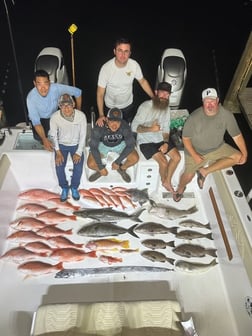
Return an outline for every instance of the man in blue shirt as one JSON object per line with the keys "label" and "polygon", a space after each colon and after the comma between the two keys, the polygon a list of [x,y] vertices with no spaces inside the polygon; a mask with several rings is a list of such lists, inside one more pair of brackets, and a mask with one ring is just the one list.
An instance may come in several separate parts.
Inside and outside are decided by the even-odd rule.
{"label": "man in blue shirt", "polygon": [[58,109],[58,103],[60,96],[64,94],[68,94],[75,97],[75,101],[76,109],[81,110],[82,100],[82,90],[76,87],[70,86],[64,84],[54,83],[50,83],[49,75],[46,71],[42,70],[37,70],[34,74],[33,83],[34,87],[28,94],[26,99],[28,110],[28,115],[30,120],[32,124],[32,129],[34,138],[42,143],[46,150],[53,151],[53,145],[48,138],[48,134],[50,127],[50,118],[52,114]]}

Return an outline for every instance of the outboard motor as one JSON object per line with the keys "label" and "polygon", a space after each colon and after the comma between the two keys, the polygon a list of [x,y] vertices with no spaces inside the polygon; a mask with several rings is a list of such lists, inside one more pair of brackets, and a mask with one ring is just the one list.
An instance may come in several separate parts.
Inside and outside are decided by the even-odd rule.
{"label": "outboard motor", "polygon": [[49,75],[51,83],[54,83],[69,84],[68,76],[63,57],[61,50],[57,48],[53,47],[47,47],[43,49],[42,50],[37,57],[35,63],[35,71],[41,69],[46,70]]}
{"label": "outboard motor", "polygon": [[172,86],[172,91],[170,97],[170,105],[171,109],[179,109],[184,88],[187,73],[186,62],[185,58],[181,50],[179,49],[170,48],[165,50],[162,55],[160,64],[158,67],[156,83],[156,88],[158,83],[164,81],[169,82]]}

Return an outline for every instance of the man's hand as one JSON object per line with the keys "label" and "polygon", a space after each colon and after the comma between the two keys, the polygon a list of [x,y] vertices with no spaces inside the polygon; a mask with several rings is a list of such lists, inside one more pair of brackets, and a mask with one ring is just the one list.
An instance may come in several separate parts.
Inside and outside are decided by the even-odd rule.
{"label": "man's hand", "polygon": [[52,152],[54,150],[53,145],[53,143],[47,138],[46,138],[42,140],[44,148],[47,150]]}
{"label": "man's hand", "polygon": [[96,126],[97,125],[101,127],[105,124],[106,120],[106,117],[104,116],[102,116],[98,118],[96,122]]}
{"label": "man's hand", "polygon": [[56,150],[56,154],[55,161],[56,165],[59,166],[64,162],[64,158],[60,150],[58,150],[57,152]]}
{"label": "man's hand", "polygon": [[81,156],[76,153],[74,154],[72,159],[74,164],[76,164],[80,162],[81,160]]}

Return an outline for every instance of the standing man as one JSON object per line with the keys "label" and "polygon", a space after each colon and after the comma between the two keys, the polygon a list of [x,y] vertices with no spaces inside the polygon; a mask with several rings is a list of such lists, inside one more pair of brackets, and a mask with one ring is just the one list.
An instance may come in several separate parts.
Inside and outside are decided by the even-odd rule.
{"label": "standing man", "polygon": [[[183,196],[186,186],[193,178],[197,172],[197,182],[200,189],[203,189],[204,183],[206,178],[209,174],[219,170],[231,167],[235,165],[241,165],[246,163],[248,154],[245,141],[234,116],[232,112],[228,111],[219,104],[219,99],[215,88],[207,88],[202,93],[202,97],[203,105],[190,114],[184,125],[182,136],[185,152],[185,166],[184,171],[180,178],[179,184],[177,190],[173,196],[174,201],[179,202]],[[226,131],[231,136],[238,149],[226,143],[224,137]]]}
{"label": "standing man", "polygon": [[60,110],[53,113],[50,119],[50,132],[53,142],[55,153],[55,159],[56,171],[60,187],[62,188],[62,191],[60,199],[63,202],[67,200],[69,191],[69,187],[65,171],[68,156],[70,153],[73,163],[73,171],[70,188],[74,200],[80,200],[78,189],[83,170],[84,158],[83,150],[85,145],[86,137],[87,122],[85,114],[81,111],[74,108],[75,103],[70,94],[63,94],[60,98],[58,102]]}
{"label": "standing man", "polygon": [[100,127],[104,122],[108,110],[114,107],[120,108],[123,114],[123,119],[130,123],[135,115],[133,100],[133,83],[135,78],[137,80],[142,88],[151,99],[154,95],[154,94],[148,82],[144,77],[140,66],[136,61],[130,58],[131,54],[131,44],[129,40],[124,38],[120,38],[116,42],[113,50],[115,57],[106,62],[101,68],[98,76],[97,97],[97,104],[99,116],[97,123]]}
{"label": "standing man", "polygon": [[[169,97],[171,93],[171,85],[166,82],[159,83],[154,97],[150,100],[143,102],[138,108],[137,113],[132,122],[132,131],[137,133],[137,141],[143,154],[147,160],[151,158],[158,162],[161,180],[163,187],[172,194],[174,191],[172,184],[172,177],[181,159],[180,153],[179,152],[169,135],[170,131],[170,118]],[[167,158],[169,155],[169,161]]]}
{"label": "standing man", "polygon": [[112,170],[116,170],[121,176],[124,181],[128,183],[131,182],[131,176],[125,171],[130,167],[137,163],[139,159],[139,156],[135,148],[135,139],[130,127],[127,122],[123,118],[122,111],[117,108],[113,108],[108,111],[106,123],[101,126],[95,125],[91,132],[90,151],[87,162],[87,166],[91,169],[97,171],[89,177],[89,181],[93,182],[102,176],[108,176],[108,171],[105,164],[102,162],[102,158],[106,158],[109,152],[118,153],[118,156],[112,164]]}
{"label": "standing man", "polygon": [[48,138],[50,119],[51,115],[58,109],[58,101],[60,96],[65,93],[75,97],[76,105],[77,109],[81,110],[82,102],[82,91],[78,88],[75,87],[57,83],[50,83],[49,75],[46,71],[42,70],[37,70],[34,74],[33,82],[34,88],[28,93],[26,101],[27,101],[28,113],[29,118],[32,124],[33,138],[41,142],[46,150],[53,151],[53,145]]}

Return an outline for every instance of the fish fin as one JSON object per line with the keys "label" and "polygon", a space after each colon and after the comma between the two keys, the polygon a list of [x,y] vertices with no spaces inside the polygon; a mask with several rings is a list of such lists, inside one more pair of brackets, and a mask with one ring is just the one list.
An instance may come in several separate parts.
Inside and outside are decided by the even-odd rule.
{"label": "fish fin", "polygon": [[210,249],[212,248],[206,250],[209,255],[213,257],[217,257],[216,250],[217,249]]}
{"label": "fish fin", "polygon": [[77,216],[75,215],[71,215],[68,217],[72,220],[76,220],[77,218]]}
{"label": "fish fin", "polygon": [[63,262],[59,262],[56,266],[57,269],[61,270],[65,267],[63,267]]}
{"label": "fish fin", "polygon": [[92,250],[94,251],[87,252],[87,256],[91,258],[96,258],[97,257],[96,250]]}
{"label": "fish fin", "polygon": [[157,204],[154,200],[150,199],[149,200],[149,201],[151,205],[150,211],[152,207],[157,207]]}
{"label": "fish fin", "polygon": [[139,222],[143,222],[142,221],[139,217],[146,208],[144,207],[142,207],[136,211],[131,215],[129,216],[132,217],[135,221]]}

